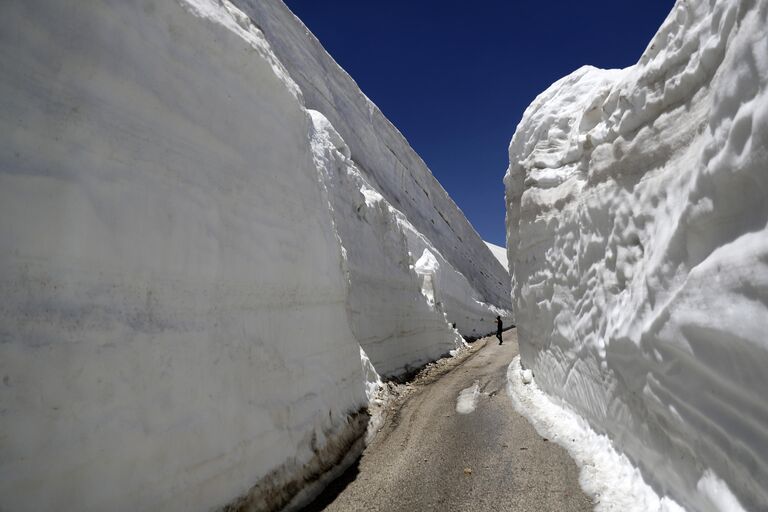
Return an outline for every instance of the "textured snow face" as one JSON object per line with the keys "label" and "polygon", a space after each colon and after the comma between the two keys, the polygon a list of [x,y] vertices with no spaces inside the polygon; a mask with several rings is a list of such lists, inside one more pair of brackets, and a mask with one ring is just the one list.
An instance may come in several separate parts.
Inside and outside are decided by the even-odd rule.
{"label": "textured snow face", "polygon": [[[457,320],[465,329],[491,331],[493,315],[508,313],[488,304],[481,279],[495,281],[482,265],[486,247],[441,250],[423,233],[390,200],[401,201],[394,187],[385,194],[361,172],[348,145],[324,115],[306,109],[304,92],[275,54],[260,28],[229,1],[111,2],[66,5],[34,0],[4,5],[0,29],[0,247],[0,506],[14,510],[212,510],[238,498],[258,509],[279,508],[295,497],[297,489],[360,450],[367,417],[359,413],[384,376],[397,374],[457,348],[463,341],[448,322]],[[451,262],[481,253],[479,272],[467,278]],[[469,226],[452,203],[444,201],[433,210]],[[351,81],[341,81],[333,95],[364,98]],[[295,44],[317,53],[316,41],[305,33]],[[402,196],[409,194],[410,168],[401,168]],[[301,25],[290,17],[286,33]]]}
{"label": "textured snow face", "polygon": [[510,144],[510,169],[505,179],[508,204],[508,242],[522,358],[544,391],[564,398],[599,431],[607,433],[639,468],[657,491],[697,510],[716,510],[719,506],[700,489],[728,488],[747,509],[763,509],[768,503],[768,372],[768,230],[768,172],[768,3],[747,1],[687,2],[679,1],[635,67],[618,72],[583,68],[553,85],[529,106]]}

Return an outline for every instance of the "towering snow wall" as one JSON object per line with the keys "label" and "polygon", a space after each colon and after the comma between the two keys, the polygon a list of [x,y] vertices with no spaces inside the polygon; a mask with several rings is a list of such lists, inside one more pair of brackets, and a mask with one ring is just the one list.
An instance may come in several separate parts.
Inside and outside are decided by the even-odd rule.
{"label": "towering snow wall", "polygon": [[739,502],[748,509],[763,510],[768,507],[768,296],[768,2],[743,0],[689,2],[679,0],[635,67],[610,72],[585,66],[554,84],[528,107],[510,144],[510,170],[505,178],[508,206],[508,241],[515,309],[524,364],[532,368],[541,387],[569,403],[629,456],[657,490],[696,510],[732,510]]}
{"label": "towering snow wall", "polygon": [[[508,273],[488,251],[477,233],[403,136],[357,86],[354,81],[333,59],[303,24],[281,1],[233,0],[235,4],[257,21],[274,51],[301,89],[307,107],[322,112],[348,145],[351,160],[370,185],[382,195],[384,199],[405,216],[416,230],[423,235],[436,250],[449,260],[451,265],[469,281],[478,300],[510,309],[510,293]],[[466,322],[474,322],[471,316],[464,322],[457,320],[459,330],[465,334],[473,334]],[[479,330],[482,324],[472,325]]]}
{"label": "towering snow wall", "polygon": [[[0,290],[0,508],[11,510],[211,510],[236,500],[263,509],[278,508],[354,448],[365,425],[366,380],[377,379],[367,360],[380,375],[395,375],[456,348],[461,341],[449,320],[469,328],[492,330],[491,315],[508,310],[491,257],[476,235],[415,155],[420,167],[377,168],[382,178],[393,173],[387,191],[360,168],[377,135],[367,131],[370,145],[348,145],[327,118],[343,119],[346,113],[307,111],[300,68],[286,69],[258,25],[293,34],[301,24],[290,16],[282,30],[272,19],[254,21],[227,0],[65,3],[36,0],[5,2],[0,25]],[[425,232],[418,207],[400,210],[393,203],[413,204],[455,223],[464,244],[446,227]],[[331,95],[365,98],[336,66],[333,72],[345,77]],[[310,56],[326,55],[308,32],[293,42]],[[410,184],[424,180],[424,198],[409,198]],[[283,13],[283,5],[270,1],[259,5]],[[412,152],[400,136],[394,151]],[[477,263],[476,271],[461,262],[470,258]]]}

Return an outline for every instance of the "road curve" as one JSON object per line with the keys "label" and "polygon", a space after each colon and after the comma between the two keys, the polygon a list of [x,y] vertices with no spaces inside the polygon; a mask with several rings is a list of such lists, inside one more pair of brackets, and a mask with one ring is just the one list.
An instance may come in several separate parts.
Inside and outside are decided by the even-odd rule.
{"label": "road curve", "polygon": [[[359,462],[304,511],[311,512],[321,510],[342,512],[351,511],[413,512],[434,510],[447,511],[589,511],[593,505],[578,486],[578,468],[562,448],[539,436],[530,424],[514,410],[506,391],[506,373],[509,363],[518,352],[517,331],[513,329],[504,333],[504,344],[500,346],[493,336],[476,342],[485,345],[448,373],[433,382],[414,384],[414,390],[399,410],[388,418],[381,431],[367,448]],[[457,413],[457,399],[461,391],[472,387],[476,382],[479,390],[475,409],[465,414]],[[471,409],[471,400],[464,404],[466,410]]]}

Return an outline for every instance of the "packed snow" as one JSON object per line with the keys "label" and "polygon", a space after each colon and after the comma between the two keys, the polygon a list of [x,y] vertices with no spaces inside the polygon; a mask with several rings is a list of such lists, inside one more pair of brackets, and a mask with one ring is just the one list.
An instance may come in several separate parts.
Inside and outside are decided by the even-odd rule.
{"label": "packed snow", "polygon": [[484,242],[489,249],[493,255],[506,270],[509,271],[507,250],[506,248],[495,245],[488,242]]}
{"label": "packed snow", "polygon": [[637,467],[655,492],[693,510],[731,510],[738,502],[750,511],[768,508],[768,340],[768,116],[768,3],[745,0],[694,2],[679,0],[635,66],[622,70],[581,69],[555,83],[528,107],[509,146],[510,166],[506,177],[508,246],[522,361],[543,391],[563,400]]}
{"label": "packed snow", "polygon": [[473,385],[461,391],[457,399],[456,411],[461,414],[470,414],[476,409],[477,403],[480,395],[479,382],[475,381]]}
{"label": "packed snow", "polygon": [[[294,501],[298,487],[346,464],[359,448],[368,421],[363,411],[384,376],[397,375],[463,346],[462,336],[492,332],[495,314],[511,318],[507,275],[410,146],[280,1],[235,4],[226,0],[183,0],[172,2],[61,3],[33,0],[3,5],[0,89],[0,285],[4,291],[0,315],[0,494],[3,508],[15,510],[210,510],[234,502],[272,509]],[[319,97],[336,98],[336,104],[320,103]]]}

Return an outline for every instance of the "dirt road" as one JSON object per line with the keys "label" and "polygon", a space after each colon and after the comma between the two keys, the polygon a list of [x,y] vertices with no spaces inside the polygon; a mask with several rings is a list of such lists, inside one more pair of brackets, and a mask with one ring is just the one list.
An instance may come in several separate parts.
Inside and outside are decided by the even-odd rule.
{"label": "dirt road", "polygon": [[[587,511],[592,509],[591,501],[579,489],[577,468],[563,449],[539,436],[528,422],[516,413],[506,392],[506,373],[509,363],[518,352],[516,329],[504,333],[504,344],[500,346],[494,337],[475,342],[486,344],[461,364],[434,382],[416,383],[407,400],[397,412],[390,417],[359,462],[322,496],[305,510],[414,512],[434,510],[445,511]],[[465,389],[464,411],[472,409],[473,386],[476,382],[478,391],[475,409],[464,414],[457,412],[457,397]]]}

